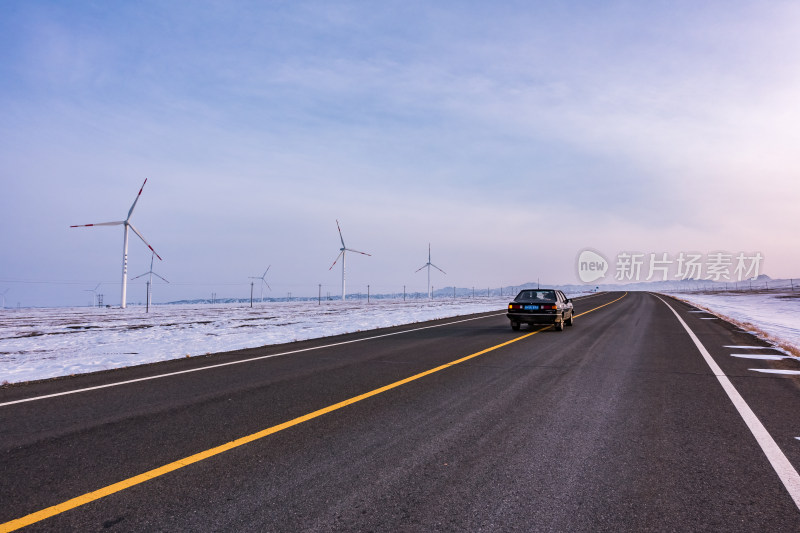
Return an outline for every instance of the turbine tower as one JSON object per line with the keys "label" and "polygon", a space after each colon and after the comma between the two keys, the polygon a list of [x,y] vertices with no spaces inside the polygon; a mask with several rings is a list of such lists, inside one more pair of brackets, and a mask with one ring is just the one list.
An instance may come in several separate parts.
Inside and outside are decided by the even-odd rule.
{"label": "turbine tower", "polygon": [[97,286],[93,289],[85,289],[82,291],[87,292],[92,292],[93,294],[93,307],[97,307],[97,292],[99,288],[102,284],[102,282],[97,284]]}
{"label": "turbine tower", "polygon": [[6,290],[1,293],[0,292],[0,296],[2,299],[2,306],[0,306],[0,309],[4,309],[5,307],[5,295],[7,294],[10,289],[11,288],[7,288]]}
{"label": "turbine tower", "polygon": [[262,284],[260,284],[260,303],[263,303],[263,286],[266,285],[270,291],[272,289],[271,288],[266,281],[265,277],[267,273],[271,267],[271,265],[269,265],[267,269],[264,271],[263,275],[259,277],[257,276],[252,276],[248,278],[251,279],[258,279],[262,281]]}
{"label": "turbine tower", "polygon": [[153,256],[155,255],[155,251],[151,255],[151,261],[150,270],[131,279],[134,280],[149,274],[149,279],[147,282],[146,305],[146,312],[149,312],[149,308],[151,304],[152,280],[153,274],[167,283],[170,283],[166,279],[161,276],[153,271]]}
{"label": "turbine tower", "polygon": [[342,246],[340,249],[340,252],[336,259],[329,269],[331,271],[333,267],[341,256],[342,262],[342,301],[345,301],[346,297],[345,282],[345,264],[346,252],[349,251],[364,255],[371,256],[371,254],[359,251],[353,249],[347,248],[344,242],[341,230],[337,218],[337,227],[339,231],[340,238]]}
{"label": "turbine tower", "polygon": [[127,276],[128,237],[128,229],[130,228],[147,246],[155,256],[162,260],[162,259],[136,228],[130,223],[130,219],[147,180],[146,178],[124,221],[119,221],[69,226],[72,227],[111,226],[122,225],[124,229],[122,272],[121,308],[126,308]]}
{"label": "turbine tower", "polygon": [[446,275],[446,273],[442,269],[435,265],[431,261],[431,247],[429,242],[429,251],[428,262],[421,267],[415,271],[415,273],[427,267],[428,285],[428,295],[430,300],[432,297],[430,278],[430,269],[431,267],[435,268],[441,272]]}

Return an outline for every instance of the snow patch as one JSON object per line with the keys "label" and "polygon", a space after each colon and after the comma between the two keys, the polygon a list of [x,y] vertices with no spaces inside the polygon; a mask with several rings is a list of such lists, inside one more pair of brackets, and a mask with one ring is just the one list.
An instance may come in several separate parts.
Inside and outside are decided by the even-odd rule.
{"label": "snow patch", "polygon": [[755,333],[761,338],[782,348],[795,355],[800,355],[800,298],[793,297],[793,293],[778,291],[771,293],[765,291],[756,293],[685,293],[679,292],[667,293],[692,305],[701,308],[742,327],[748,332]]}
{"label": "snow patch", "polygon": [[116,308],[0,309],[0,382],[14,383],[117,368],[183,357],[271,345],[491,311],[504,312],[510,296],[488,298],[435,300],[379,300],[368,304],[364,301],[328,302],[319,305],[314,301],[264,303],[250,308],[238,304],[153,306],[147,315],[141,307]]}

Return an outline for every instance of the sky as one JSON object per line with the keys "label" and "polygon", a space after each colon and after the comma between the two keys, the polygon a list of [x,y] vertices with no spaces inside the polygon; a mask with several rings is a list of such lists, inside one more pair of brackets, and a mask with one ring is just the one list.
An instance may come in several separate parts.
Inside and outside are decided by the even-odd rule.
{"label": "sky", "polygon": [[[107,304],[120,303],[122,227],[72,228],[68,226],[124,219],[144,179],[148,180],[131,221],[163,258],[153,269],[171,282],[154,285],[154,300],[250,296],[250,281],[270,265],[268,297],[341,292],[340,264],[329,270],[339,251],[338,219],[348,247],[373,254],[347,256],[348,292],[425,291],[427,248],[431,243],[433,262],[448,274],[432,273],[433,286],[494,287],[530,282],[575,283],[577,253],[589,247],[611,257],[623,251],[762,253],[763,272],[773,277],[800,277],[798,237],[800,194],[800,4],[793,2],[490,2],[150,2],[12,1],[0,3],[0,286],[8,307],[87,305],[98,282]],[[131,234],[129,277],[149,271],[150,251]],[[129,303],[145,300],[142,279],[129,283]]]}

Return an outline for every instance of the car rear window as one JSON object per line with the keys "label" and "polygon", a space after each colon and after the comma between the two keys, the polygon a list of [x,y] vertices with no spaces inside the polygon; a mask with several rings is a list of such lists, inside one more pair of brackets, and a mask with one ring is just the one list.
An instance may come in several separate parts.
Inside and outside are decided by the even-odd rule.
{"label": "car rear window", "polygon": [[521,291],[515,299],[516,301],[529,300],[543,300],[556,301],[556,296],[555,291],[551,290],[525,290]]}

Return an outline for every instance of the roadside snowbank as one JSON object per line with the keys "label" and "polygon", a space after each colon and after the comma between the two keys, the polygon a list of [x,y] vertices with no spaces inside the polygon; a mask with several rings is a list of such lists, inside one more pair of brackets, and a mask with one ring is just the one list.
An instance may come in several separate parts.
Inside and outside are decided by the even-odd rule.
{"label": "roadside snowbank", "polygon": [[0,310],[0,383],[13,383],[116,368],[182,357],[277,344],[489,311],[504,312],[509,296],[488,298],[435,300],[379,300],[368,304],[364,301],[330,302],[280,302],[259,304],[252,308],[236,304],[210,305],[176,305],[156,306],[146,315],[142,306],[119,309],[79,308]]}
{"label": "roadside snowbank", "polygon": [[738,293],[734,292],[708,293],[682,293],[678,292],[666,293],[710,312],[739,325],[746,329],[755,333],[765,340],[772,342],[800,357],[800,292],[779,291],[781,292]]}

